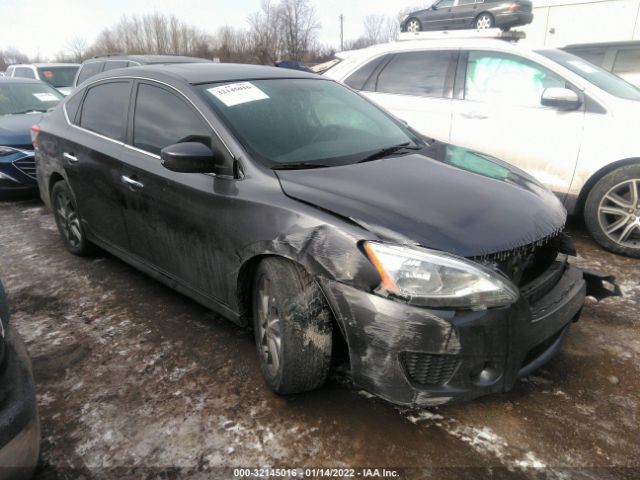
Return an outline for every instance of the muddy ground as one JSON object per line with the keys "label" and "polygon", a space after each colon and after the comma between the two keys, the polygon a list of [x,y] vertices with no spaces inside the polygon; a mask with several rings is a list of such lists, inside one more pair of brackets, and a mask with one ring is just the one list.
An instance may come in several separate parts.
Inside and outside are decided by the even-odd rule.
{"label": "muddy ground", "polygon": [[640,261],[609,254],[598,248],[579,225],[571,228],[581,255],[574,263],[616,274],[626,297],[598,303],[589,301],[563,352],[544,369],[518,383],[512,392],[461,405],[411,411],[397,408],[349,386],[343,375],[334,374],[324,389],[283,399],[271,393],[260,378],[251,333],[231,324],[105,253],[87,260],[66,253],[49,212],[36,199],[0,203],[0,275],[9,294],[14,323],[24,337],[33,358],[42,426],[41,464],[36,478],[176,478],[186,476],[201,478],[231,478],[233,467],[399,467],[403,478],[474,478],[493,475],[520,478],[638,478],[640,474]]}

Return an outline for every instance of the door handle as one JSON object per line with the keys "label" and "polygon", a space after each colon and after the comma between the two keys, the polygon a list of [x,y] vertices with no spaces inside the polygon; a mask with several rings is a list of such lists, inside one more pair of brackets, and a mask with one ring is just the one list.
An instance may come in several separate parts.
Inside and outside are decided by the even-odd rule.
{"label": "door handle", "polygon": [[134,190],[138,190],[144,188],[144,184],[133,179],[129,177],[123,175],[122,177],[121,175],[121,181],[132,189]]}
{"label": "door handle", "polygon": [[76,163],[79,161],[77,157],[69,153],[65,152],[63,154],[63,158],[67,159],[70,163]]}
{"label": "door handle", "polygon": [[474,112],[470,112],[472,113],[461,113],[462,118],[477,120],[483,120],[488,118],[488,115]]}

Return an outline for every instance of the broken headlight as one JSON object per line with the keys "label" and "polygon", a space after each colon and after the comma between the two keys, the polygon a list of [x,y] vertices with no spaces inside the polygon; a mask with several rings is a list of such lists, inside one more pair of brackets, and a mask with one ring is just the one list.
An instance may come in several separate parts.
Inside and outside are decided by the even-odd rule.
{"label": "broken headlight", "polygon": [[448,308],[482,310],[488,308],[508,305],[517,301],[519,296],[518,290],[509,279],[472,261],[445,253],[414,246],[405,246],[386,244],[375,242],[365,242],[364,247],[365,252],[380,274],[382,281],[380,286],[385,292],[404,299],[412,304],[436,308]]}

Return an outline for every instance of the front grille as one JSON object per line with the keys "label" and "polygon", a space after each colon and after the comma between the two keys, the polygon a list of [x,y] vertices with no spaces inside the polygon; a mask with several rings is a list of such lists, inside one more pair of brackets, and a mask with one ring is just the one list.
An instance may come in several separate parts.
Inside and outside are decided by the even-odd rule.
{"label": "front grille", "polygon": [[412,382],[422,385],[429,386],[438,386],[446,384],[451,378],[455,372],[460,361],[458,357],[451,355],[444,355],[409,352],[403,352],[400,356],[402,365]]}
{"label": "front grille", "polygon": [[14,161],[13,164],[16,168],[26,175],[35,180],[37,179],[36,170],[35,160],[33,156],[30,156]]}

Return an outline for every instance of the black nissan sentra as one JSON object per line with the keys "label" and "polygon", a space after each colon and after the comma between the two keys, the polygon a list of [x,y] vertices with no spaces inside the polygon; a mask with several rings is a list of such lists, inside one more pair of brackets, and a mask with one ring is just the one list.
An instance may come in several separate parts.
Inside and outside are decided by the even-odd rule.
{"label": "black nissan sentra", "polygon": [[106,72],[80,87],[34,129],[39,187],[43,200],[51,207],[67,250],[84,256],[97,245],[241,325],[253,325],[260,367],[268,385],[277,393],[288,394],[314,389],[326,381],[335,345],[345,341],[354,384],[390,401],[408,405],[433,405],[511,389],[516,379],[540,366],[558,351],[572,322],[577,320],[586,294],[607,295],[601,276],[586,274],[566,262],[574,247],[562,232],[566,213],[556,197],[528,175],[500,161],[445,144],[428,141],[356,93],[328,79],[295,70],[231,64],[194,64],[131,68]]}

